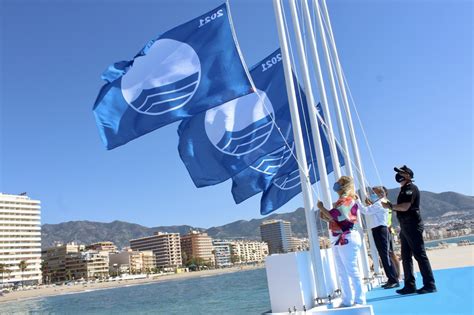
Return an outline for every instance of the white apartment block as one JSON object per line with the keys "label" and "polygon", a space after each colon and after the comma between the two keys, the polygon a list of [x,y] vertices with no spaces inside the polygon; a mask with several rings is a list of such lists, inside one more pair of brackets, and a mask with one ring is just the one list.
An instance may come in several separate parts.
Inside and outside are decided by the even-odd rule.
{"label": "white apartment block", "polygon": [[[0,193],[0,265],[4,271],[0,276],[0,285],[5,283],[16,284],[14,283],[35,284],[41,282],[41,233],[40,210],[40,201],[31,199],[25,195],[13,195]],[[23,260],[26,264],[26,268],[22,271],[19,266]]]}
{"label": "white apartment block", "polygon": [[130,240],[130,246],[133,251],[153,251],[156,258],[156,267],[173,268],[179,267],[182,265],[181,250],[180,237],[179,233],[167,233],[155,232],[155,235]]}
{"label": "white apartment block", "polygon": [[269,253],[268,246],[265,242],[253,241],[231,241],[231,248],[232,256],[234,256],[233,260],[237,263],[254,263],[263,262],[268,254]]}
{"label": "white apartment block", "polygon": [[217,240],[213,240],[213,244],[215,260],[216,267],[228,267],[232,265],[231,256],[231,243],[228,241]]}

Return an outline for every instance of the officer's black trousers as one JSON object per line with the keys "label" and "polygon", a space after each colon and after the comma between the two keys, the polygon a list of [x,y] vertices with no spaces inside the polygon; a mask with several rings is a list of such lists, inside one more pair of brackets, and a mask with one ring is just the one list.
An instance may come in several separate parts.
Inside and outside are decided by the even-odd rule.
{"label": "officer's black trousers", "polygon": [[379,255],[382,262],[383,268],[388,279],[388,282],[393,283],[398,283],[398,279],[396,270],[389,256],[389,231],[387,226],[377,226],[379,227],[372,228],[372,232],[377,251]]}
{"label": "officer's black trousers", "polygon": [[412,256],[414,256],[417,261],[423,280],[423,285],[427,288],[435,288],[435,282],[430,263],[427,256],[422,235],[423,231],[423,224],[407,222],[400,222],[401,228],[400,236],[401,244],[401,252],[403,264],[405,287],[412,288],[416,286],[414,277]]}

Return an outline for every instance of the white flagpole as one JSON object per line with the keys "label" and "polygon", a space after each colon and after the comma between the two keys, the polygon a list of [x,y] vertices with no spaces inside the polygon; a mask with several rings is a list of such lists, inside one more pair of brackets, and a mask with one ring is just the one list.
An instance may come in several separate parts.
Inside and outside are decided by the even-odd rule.
{"label": "white flagpole", "polygon": [[[355,162],[358,169],[357,174],[360,187],[362,202],[367,198],[365,181],[359,149],[353,125],[349,103],[342,73],[342,69],[339,58],[328,12],[325,0],[322,0],[322,13],[325,17],[327,23],[329,36],[329,40],[331,51],[334,57],[334,61],[336,68],[336,73],[338,80],[339,88],[341,92],[343,103],[345,109],[347,122],[349,127],[351,143],[353,151]],[[372,234],[368,231],[371,254],[373,258],[374,268],[375,273],[380,273],[380,268],[377,251],[376,252],[375,243]],[[366,221],[370,222],[370,217],[366,217]]]}
{"label": "white flagpole", "polygon": [[[307,63],[305,50],[301,33],[301,29],[296,6],[296,0],[291,0],[289,1],[294,31],[296,39],[297,49],[306,97],[307,100],[313,139],[321,184],[322,200],[326,207],[331,208],[332,204],[331,195],[329,188],[329,183],[327,173],[325,158],[323,150],[317,115],[317,105],[315,101],[312,89],[309,71]],[[328,296],[327,282],[328,284],[327,278],[324,272],[325,269],[320,269],[323,276],[323,279],[315,279],[319,282],[324,282],[324,293],[318,290],[320,296]],[[314,214],[312,217],[315,218]]]}
{"label": "white flagpole", "polygon": [[[321,37],[321,41],[323,49],[325,59],[328,69],[328,77],[331,89],[331,94],[333,99],[334,105],[336,112],[336,116],[338,127],[339,133],[341,140],[345,162],[346,174],[352,177],[353,172],[352,169],[351,160],[346,137],[346,134],[343,122],[342,117],[336,86],[334,75],[331,68],[329,53],[327,49],[327,43],[326,38],[324,34],[324,29],[322,29],[322,23],[321,16],[317,13],[320,11],[316,11],[316,19]],[[317,0],[313,0],[314,6],[319,9],[319,4]]]}
{"label": "white flagpole", "polygon": [[[329,79],[334,103],[341,140],[344,153],[346,170],[349,176],[353,177],[351,162],[352,163],[350,156],[340,107],[336,85],[330,58],[329,51],[323,24],[318,0],[313,0],[314,7],[317,25],[319,32],[323,49]],[[370,278],[370,272],[367,249],[364,241],[361,249],[362,267],[365,279]],[[358,231],[361,235],[362,239],[364,240],[364,234],[360,212],[358,212],[358,223],[356,226]]]}
{"label": "white flagpole", "polygon": [[[329,109],[325,85],[324,82],[316,43],[314,29],[311,22],[309,7],[307,1],[303,1],[302,0],[305,24],[308,31],[308,37],[310,45],[310,49],[313,62],[315,66],[319,93],[321,98],[321,103],[326,125],[327,126],[328,140],[330,147],[332,163],[334,172],[334,176],[336,181],[342,176],[339,158],[337,151],[335,138],[332,123],[331,114]],[[332,201],[330,199],[328,205],[332,205]],[[312,128],[316,127],[312,123]]]}
{"label": "white flagpole", "polygon": [[[299,168],[300,178],[304,202],[306,222],[308,232],[308,236],[310,244],[310,253],[313,269],[311,273],[313,277],[313,300],[318,298],[318,294],[322,294],[326,295],[324,283],[315,280],[316,276],[315,271],[322,271],[322,262],[316,224],[314,217],[314,202],[312,197],[310,180],[305,152],[297,102],[294,86],[293,76],[284,22],[280,0],[273,0],[277,27],[281,50],[284,69],[286,88],[288,95],[296,152]],[[322,279],[319,273],[317,279]]]}

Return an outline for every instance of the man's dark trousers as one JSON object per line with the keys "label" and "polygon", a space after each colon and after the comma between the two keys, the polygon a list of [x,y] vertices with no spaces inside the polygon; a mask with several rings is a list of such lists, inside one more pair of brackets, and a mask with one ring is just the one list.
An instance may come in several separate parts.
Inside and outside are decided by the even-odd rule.
{"label": "man's dark trousers", "polygon": [[435,288],[435,282],[431,266],[426,253],[423,238],[423,227],[421,224],[412,222],[400,222],[401,226],[400,238],[401,242],[401,252],[403,264],[404,276],[404,287],[409,288],[414,288],[416,287],[414,274],[412,256],[414,256],[417,261],[423,280],[423,284],[425,288]]}
{"label": "man's dark trousers", "polygon": [[389,231],[387,226],[380,225],[380,226],[372,228],[372,232],[377,251],[381,259],[383,267],[389,283],[398,283],[397,274],[394,265],[393,265],[389,256]]}

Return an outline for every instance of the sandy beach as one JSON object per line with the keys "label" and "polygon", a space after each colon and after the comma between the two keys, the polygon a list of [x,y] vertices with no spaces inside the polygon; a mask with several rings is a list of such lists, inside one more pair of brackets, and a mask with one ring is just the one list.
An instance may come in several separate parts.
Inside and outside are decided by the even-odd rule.
{"label": "sandy beach", "polygon": [[[83,284],[68,286],[43,287],[24,291],[17,291],[5,294],[4,296],[0,296],[0,303],[4,302],[66,294],[76,293],[88,291],[108,289],[134,285],[139,285],[158,282],[212,276],[217,276],[223,274],[249,270],[265,267],[262,265],[256,266],[235,267],[223,269],[210,270],[168,275],[151,275],[148,279],[127,280],[97,283],[83,285]],[[474,245],[468,246],[456,246],[445,248],[441,248],[427,251],[429,257],[432,265],[433,269],[441,269],[465,267],[470,266],[474,266]],[[417,264],[414,263],[417,269]]]}

